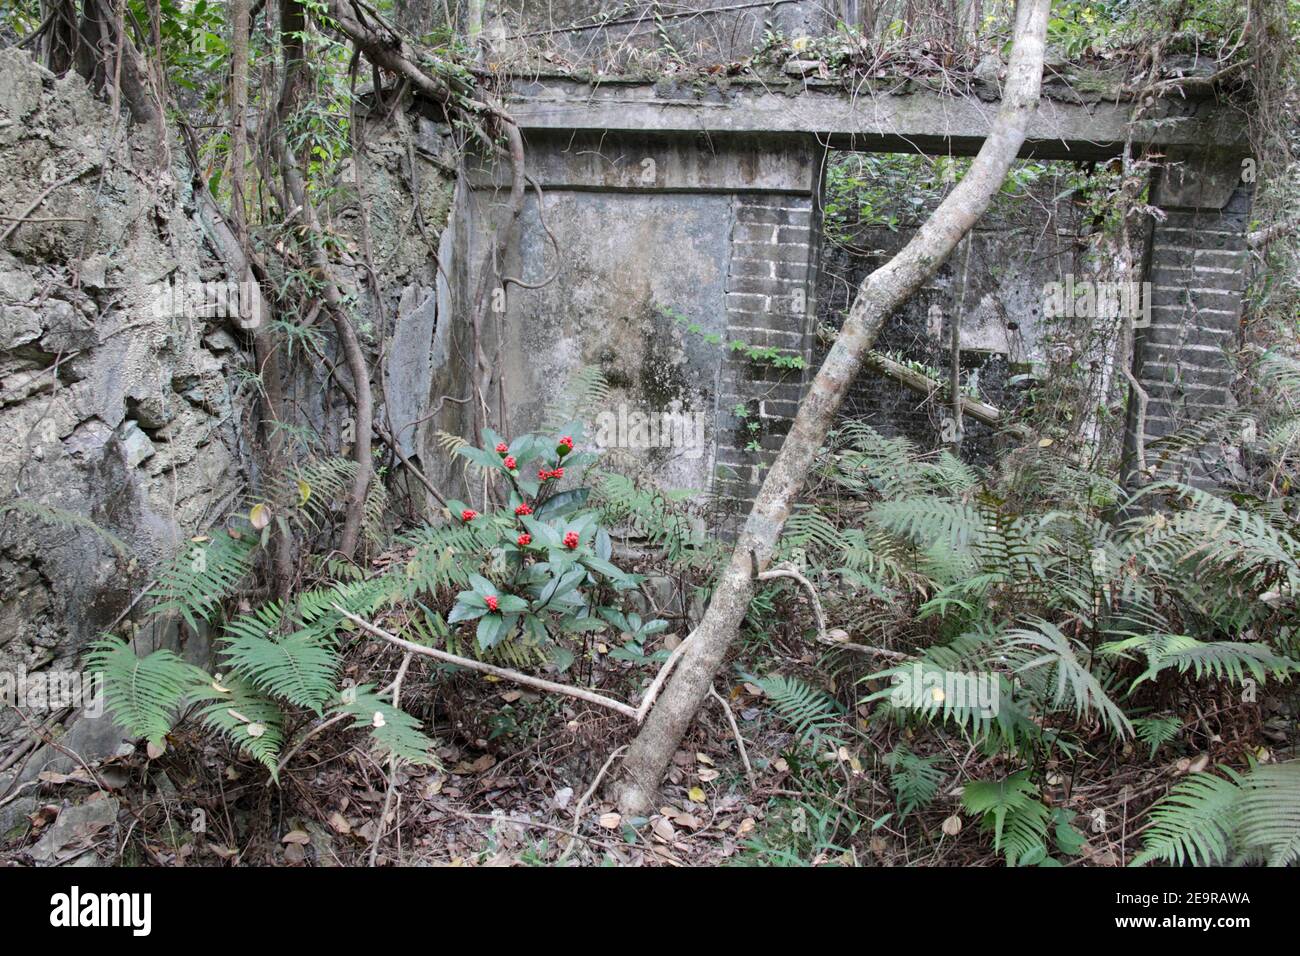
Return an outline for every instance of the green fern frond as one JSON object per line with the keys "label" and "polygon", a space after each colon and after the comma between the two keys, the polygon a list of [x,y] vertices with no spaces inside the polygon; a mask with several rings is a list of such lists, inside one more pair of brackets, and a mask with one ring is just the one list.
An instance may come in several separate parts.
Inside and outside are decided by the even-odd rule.
{"label": "green fern frond", "polygon": [[886,761],[891,771],[891,781],[900,815],[904,816],[931,803],[935,797],[945,774],[937,765],[942,758],[941,754],[924,757],[914,754],[905,744],[900,744],[889,756]]}
{"label": "green fern frond", "polygon": [[199,714],[206,726],[225,735],[237,746],[245,750],[270,771],[273,779],[277,778],[279,757],[284,741],[283,713],[277,704],[248,682],[237,677],[217,675],[201,685],[189,696],[191,700],[200,705]]}
{"label": "green fern frond", "polygon": [[253,541],[234,537],[224,531],[215,531],[208,541],[194,541],[159,571],[156,585],[146,593],[159,600],[150,611],[156,615],[174,610],[181,614],[193,630],[199,630],[199,621],[211,621],[223,600],[233,592],[251,571],[255,546]]}
{"label": "green fern frond", "polygon": [[556,398],[549,402],[543,413],[541,432],[546,433],[560,433],[573,423],[587,420],[593,411],[608,408],[610,400],[610,385],[600,368],[596,366],[584,366],[571,374]]}
{"label": "green fern frond", "polygon": [[973,781],[965,785],[961,800],[967,812],[980,815],[983,825],[994,832],[994,849],[1005,853],[1008,865],[1012,866],[1036,850],[1041,850],[1045,844],[1050,812],[1038,796],[1038,788],[1029,778],[1029,771],[1020,771],[1000,781]]}
{"label": "green fern frond", "polygon": [[1165,716],[1163,717],[1137,718],[1132,721],[1136,737],[1150,747],[1149,759],[1154,759],[1155,755],[1161,746],[1176,737],[1184,725],[1179,717]]}
{"label": "green fern frond", "polygon": [[1081,644],[1066,637],[1055,624],[1044,620],[1033,620],[1030,627],[1009,631],[1001,648],[1001,654],[1027,683],[1049,700],[1052,707],[1070,707],[1078,719],[1092,712],[1120,739],[1133,734],[1133,727],[1127,715],[1110,697],[1087,663],[1079,658],[1078,653],[1087,649]]}
{"label": "green fern frond", "polygon": [[1247,854],[1264,859],[1269,866],[1288,866],[1300,862],[1300,760],[1292,760],[1279,764],[1258,766],[1247,775],[1241,793],[1238,808],[1239,825],[1238,838],[1240,846]]}
{"label": "green fern frond", "polygon": [[434,742],[422,733],[420,722],[414,717],[382,700],[375,693],[371,685],[349,688],[342,693],[338,709],[356,719],[349,727],[368,729],[376,749],[384,758],[391,757],[414,764],[429,765],[438,763],[433,753]]}
{"label": "green fern frond", "polygon": [[1209,865],[1226,861],[1229,855],[1241,777],[1227,768],[1220,768],[1228,776],[1222,777],[1206,772],[1192,774],[1174,786],[1169,795],[1154,806],[1149,815],[1151,823],[1144,836],[1142,850],[1131,863],[1136,867],[1158,859],[1174,865]]}
{"label": "green fern frond", "polygon": [[256,611],[236,618],[225,626],[221,651],[229,666],[260,689],[318,713],[334,691],[339,659],[333,648],[324,645],[317,635],[303,629],[283,636],[280,631],[288,624],[279,602],[271,602]]}
{"label": "green fern frond", "polygon": [[1134,685],[1156,678],[1165,668],[1174,667],[1181,673],[1192,672],[1197,679],[1212,677],[1240,684],[1249,675],[1262,684],[1270,677],[1283,680],[1300,667],[1296,662],[1276,654],[1263,644],[1225,641],[1203,642],[1186,635],[1152,632],[1104,643],[1097,648],[1099,655],[1125,657],[1135,650],[1147,658],[1148,669],[1134,681]]}
{"label": "green fern frond", "polygon": [[871,520],[892,533],[910,540],[923,549],[938,545],[953,551],[967,550],[982,536],[983,526],[979,511],[967,503],[933,496],[884,501],[871,510]]}
{"label": "green fern frond", "polygon": [[837,746],[843,741],[834,733],[834,729],[842,724],[841,707],[824,692],[796,678],[778,674],[763,678],[749,676],[745,678],[761,688],[779,716],[790,725],[799,741],[815,744],[823,739]]}
{"label": "green fern frond", "polygon": [[191,690],[207,680],[206,674],[167,649],[160,649],[142,658],[122,639],[108,636],[92,643],[87,665],[91,671],[102,673],[106,703],[115,720],[133,735],[147,738],[152,744],[161,745],[166,734],[171,730],[175,714]]}

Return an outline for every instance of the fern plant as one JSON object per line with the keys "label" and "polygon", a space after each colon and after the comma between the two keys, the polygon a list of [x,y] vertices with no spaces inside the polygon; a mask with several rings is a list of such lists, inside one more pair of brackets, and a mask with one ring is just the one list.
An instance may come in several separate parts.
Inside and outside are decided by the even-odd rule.
{"label": "fern plant", "polygon": [[1242,861],[1259,861],[1271,866],[1287,866],[1300,862],[1300,759],[1282,763],[1256,766],[1244,775],[1220,766],[1221,776],[1209,772],[1193,773],[1174,786],[1169,794],[1149,811],[1149,826],[1145,833],[1142,849],[1131,862],[1134,867],[1157,861],[1178,865],[1204,866]]}
{"label": "fern plant", "polygon": [[900,815],[905,816],[930,804],[934,799],[945,774],[938,764],[942,758],[939,754],[923,757],[913,753],[905,744],[900,744],[889,755],[886,762],[891,771],[890,779]]}
{"label": "fern plant", "polygon": [[157,573],[157,584],[147,593],[158,600],[150,610],[154,615],[176,610],[196,632],[202,622],[211,621],[225,598],[234,592],[251,572],[256,544],[252,539],[235,536],[223,530],[214,532],[209,538],[196,538]]}
{"label": "fern plant", "polygon": [[1039,797],[1037,785],[1030,780],[1028,771],[1020,771],[1000,781],[974,781],[967,784],[962,792],[962,804],[968,812],[979,815],[983,826],[994,833],[994,850],[1004,853],[1008,866],[1016,866],[1018,862],[1043,853],[1051,814]]}
{"label": "fern plant", "polygon": [[838,747],[843,741],[836,731],[841,724],[842,707],[824,692],[797,678],[777,674],[762,678],[749,675],[744,678],[759,687],[780,717],[790,725],[798,741],[814,746],[824,742]]}
{"label": "fern plant", "polygon": [[118,722],[156,746],[161,746],[173,723],[177,711],[191,693],[208,679],[205,672],[181,659],[172,650],[160,649],[140,658],[126,641],[115,637],[105,637],[91,644],[87,663],[91,671],[102,673],[106,705]]}

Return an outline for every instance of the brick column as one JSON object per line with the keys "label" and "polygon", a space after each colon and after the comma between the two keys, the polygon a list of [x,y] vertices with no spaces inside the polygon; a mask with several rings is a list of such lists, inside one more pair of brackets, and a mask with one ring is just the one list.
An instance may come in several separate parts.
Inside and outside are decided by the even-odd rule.
{"label": "brick column", "polygon": [[[1247,256],[1246,241],[1253,188],[1243,181],[1240,157],[1195,158],[1157,170],[1152,187],[1152,201],[1166,216],[1152,225],[1147,254],[1146,280],[1150,282],[1151,325],[1137,331],[1133,370],[1150,397],[1144,432],[1147,445],[1147,464],[1158,466],[1160,477],[1177,477],[1198,485],[1211,485],[1224,475],[1222,455],[1210,447],[1175,457],[1150,443],[1228,409],[1233,403],[1230,388],[1234,375],[1229,355],[1238,343]],[[1136,402],[1129,403],[1126,474],[1133,465]]]}
{"label": "brick column", "polygon": [[[809,377],[814,317],[819,220],[811,195],[739,194],[734,199],[730,259],[726,290],[726,338],[718,391],[717,494],[739,512],[748,510],[792,423]],[[732,341],[777,349],[805,360],[804,369],[780,368],[731,348]],[[735,411],[739,405],[747,410],[743,417]]]}

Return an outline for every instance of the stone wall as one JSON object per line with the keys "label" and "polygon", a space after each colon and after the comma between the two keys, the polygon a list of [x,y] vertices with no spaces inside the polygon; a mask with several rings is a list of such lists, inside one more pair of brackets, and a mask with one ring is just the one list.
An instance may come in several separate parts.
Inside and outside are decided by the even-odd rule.
{"label": "stone wall", "polygon": [[[543,212],[531,190],[520,227],[520,241],[504,270],[536,288],[509,286],[505,311],[493,318],[491,354],[498,357],[506,377],[505,400],[511,433],[537,428],[566,381],[585,366],[599,369],[612,388],[606,406],[584,410],[594,438],[599,414],[685,415],[700,425],[687,442],[663,441],[650,448],[625,429],[609,449],[613,463],[648,474],[664,486],[717,492],[725,498],[748,499],[758,474],[753,467],[769,462],[795,411],[805,373],[753,362],[737,345],[771,348],[806,359],[815,297],[817,229],[813,200],[820,172],[820,153],[811,137],[767,137],[731,143],[699,138],[616,135],[551,137],[536,133],[527,139],[529,170],[543,186]],[[486,219],[500,185],[491,170],[472,173],[461,193],[471,227],[458,236],[453,261],[473,265],[480,262]],[[423,446],[428,458],[436,458],[436,432],[464,425],[463,411],[447,408],[428,422]],[[474,277],[456,269],[452,297],[463,302]],[[452,365],[434,393],[462,394]],[[751,435],[736,406],[751,405],[762,434]],[[751,440],[763,446],[755,453],[744,451]]]}

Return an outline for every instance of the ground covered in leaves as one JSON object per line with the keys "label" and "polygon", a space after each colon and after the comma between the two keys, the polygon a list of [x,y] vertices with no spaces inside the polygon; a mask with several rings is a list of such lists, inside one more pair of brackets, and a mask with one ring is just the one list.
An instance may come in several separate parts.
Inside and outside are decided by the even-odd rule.
{"label": "ground covered in leaves", "polygon": [[[331,729],[307,739],[274,784],[263,767],[185,721],[158,754],[141,744],[111,760],[67,773],[49,773],[0,799],[0,856],[8,865],[285,866],[357,866],[374,865],[609,865],[630,866],[797,865],[936,866],[1001,864],[990,835],[961,809],[962,783],[1009,773],[1014,762],[941,737],[867,719],[860,654],[812,651],[800,624],[811,610],[791,595],[772,633],[746,641],[720,684],[745,742],[752,786],[722,706],[711,700],[676,754],[656,812],[647,818],[625,819],[593,784],[608,779],[633,730],[626,719],[579,701],[538,695],[493,679],[414,666],[408,679],[410,712],[424,719],[439,741],[439,767],[399,768],[387,813],[388,766],[367,752],[363,737]],[[1094,743],[1073,764],[1048,762],[1044,802],[1063,809],[1082,839],[1065,865],[1122,866],[1139,848],[1145,811],[1179,780],[1222,763],[1240,763],[1247,754],[1265,762],[1295,745],[1295,696],[1244,703],[1227,691],[1219,698],[1208,692],[1187,715],[1180,746],[1161,745],[1153,758],[1141,740],[1115,747],[1099,726]],[[800,739],[772,707],[761,687],[743,677],[778,659],[789,674],[816,682],[845,705],[834,733]],[[935,800],[906,814],[885,758],[904,744],[919,755],[948,750]],[[385,645],[358,639],[349,656],[351,676],[396,674],[401,654]],[[604,658],[598,645],[587,678],[604,689],[626,689],[634,667]]]}

